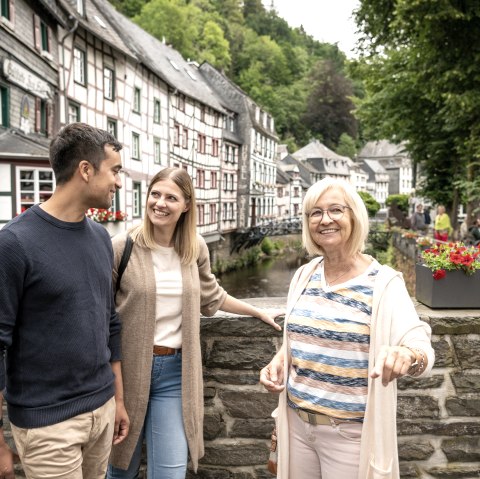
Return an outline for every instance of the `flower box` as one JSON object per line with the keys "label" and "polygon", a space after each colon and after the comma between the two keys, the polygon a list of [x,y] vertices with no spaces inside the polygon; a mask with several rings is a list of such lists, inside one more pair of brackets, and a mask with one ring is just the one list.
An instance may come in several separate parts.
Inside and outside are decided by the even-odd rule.
{"label": "flower box", "polygon": [[416,299],[420,302],[433,309],[437,308],[448,309],[473,309],[480,308],[480,271],[477,271],[471,275],[467,275],[465,272],[460,270],[448,271],[445,277],[440,280],[435,280],[432,271],[424,265],[420,264],[416,264]]}

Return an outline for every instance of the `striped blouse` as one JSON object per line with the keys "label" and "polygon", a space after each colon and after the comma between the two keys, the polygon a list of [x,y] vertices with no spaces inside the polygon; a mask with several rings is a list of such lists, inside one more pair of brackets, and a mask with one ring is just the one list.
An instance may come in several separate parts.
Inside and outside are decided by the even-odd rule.
{"label": "striped blouse", "polygon": [[291,352],[291,365],[287,384],[288,402],[291,407],[324,414],[335,418],[362,422],[364,415],[367,395],[368,373],[368,358],[370,338],[370,323],[374,282],[380,266],[375,260],[364,273],[343,283],[329,287],[325,282],[323,262],[320,263],[293,309],[288,321],[287,330]]}

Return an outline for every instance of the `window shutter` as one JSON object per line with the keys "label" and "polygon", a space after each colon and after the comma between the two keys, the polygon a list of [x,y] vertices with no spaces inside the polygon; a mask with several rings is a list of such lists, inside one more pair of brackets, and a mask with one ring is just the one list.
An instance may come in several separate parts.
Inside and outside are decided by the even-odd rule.
{"label": "window shutter", "polygon": [[53,54],[54,49],[53,46],[53,37],[52,30],[49,26],[48,28],[48,52]]}
{"label": "window shutter", "polygon": [[39,132],[41,128],[41,99],[37,97],[35,97],[35,132]]}
{"label": "window shutter", "polygon": [[47,137],[51,137],[53,134],[53,117],[54,111],[53,104],[49,103],[47,103],[46,108],[46,129]]}
{"label": "window shutter", "polygon": [[41,51],[41,40],[40,21],[40,17],[34,13],[33,17],[34,23],[34,46],[37,51]]}
{"label": "window shutter", "polygon": [[15,0],[9,0],[9,21],[13,24],[15,24]]}

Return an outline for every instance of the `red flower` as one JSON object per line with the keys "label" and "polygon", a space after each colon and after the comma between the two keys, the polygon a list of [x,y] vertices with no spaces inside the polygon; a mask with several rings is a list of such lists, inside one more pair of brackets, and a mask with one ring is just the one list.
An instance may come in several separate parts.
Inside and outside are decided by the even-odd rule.
{"label": "red flower", "polygon": [[433,274],[433,278],[436,280],[439,280],[445,278],[446,274],[446,271],[443,269],[438,269],[440,270],[436,270]]}

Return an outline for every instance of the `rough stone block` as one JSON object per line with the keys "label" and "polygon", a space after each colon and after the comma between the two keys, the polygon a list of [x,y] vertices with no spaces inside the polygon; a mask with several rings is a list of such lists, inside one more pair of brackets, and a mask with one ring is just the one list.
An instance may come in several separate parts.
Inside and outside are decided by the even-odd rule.
{"label": "rough stone block", "polygon": [[420,474],[418,467],[414,464],[408,463],[404,463],[400,462],[399,466],[400,470],[400,477],[403,479],[412,479],[416,478],[421,477]]}
{"label": "rough stone block", "polygon": [[460,437],[453,439],[446,439],[442,441],[441,448],[450,462],[473,462],[477,461],[480,462],[480,437]]}
{"label": "rough stone block", "polygon": [[473,374],[467,373],[460,371],[456,371],[455,373],[451,373],[450,377],[458,393],[462,393],[463,392],[467,393],[476,392],[480,392],[480,374]]}
{"label": "rough stone block", "polygon": [[220,413],[216,412],[209,412],[207,411],[204,416],[204,436],[206,440],[212,440],[220,436],[225,438],[226,432],[226,425]]}
{"label": "rough stone block", "polygon": [[232,476],[228,470],[218,469],[211,469],[199,467],[196,475],[193,471],[188,471],[186,479],[231,479]]}
{"label": "rough stone block", "polygon": [[221,369],[215,368],[217,369],[206,369],[204,372],[204,382],[214,381],[218,383],[224,384],[239,385],[251,385],[259,383],[259,371],[238,371]]}
{"label": "rough stone block", "polygon": [[480,316],[465,315],[463,312],[458,313],[446,314],[447,312],[443,310],[441,317],[432,317],[430,322],[433,334],[443,335],[447,334],[451,335],[474,334],[480,334]]}
{"label": "rough stone block", "polygon": [[456,396],[447,398],[445,402],[445,406],[450,416],[480,416],[480,396],[464,398]]}
{"label": "rough stone block", "polygon": [[274,425],[274,421],[271,417],[270,419],[260,419],[250,420],[236,419],[230,431],[230,436],[235,437],[263,439],[270,439],[271,435]]}
{"label": "rough stone block", "polygon": [[255,443],[246,443],[224,444],[220,443],[210,444],[206,444],[205,449],[205,455],[202,461],[204,464],[215,465],[224,467],[235,466],[242,466],[267,464],[269,449],[265,442],[259,441]]}
{"label": "rough stone block", "polygon": [[255,468],[255,478],[258,479],[271,479],[275,477],[274,475],[269,472],[266,466],[266,463],[265,466],[262,468]]}
{"label": "rough stone block", "polygon": [[431,456],[435,450],[434,446],[429,442],[420,442],[408,440],[408,442],[400,442],[398,446],[399,455],[399,459],[404,461],[425,460]]}
{"label": "rough stone block", "polygon": [[275,353],[275,349],[271,341],[240,338],[228,338],[223,340],[214,340],[211,351],[206,356],[205,361],[205,365],[209,368],[238,369],[243,370],[254,369],[259,370],[269,363]]}
{"label": "rough stone block", "polygon": [[235,418],[252,419],[267,419],[271,417],[271,413],[278,406],[278,396],[273,394],[256,392],[221,391],[219,392],[219,396],[225,408],[229,415]]}
{"label": "rough stone block", "polygon": [[[214,318],[201,318],[201,336],[215,337],[220,335],[223,337],[231,336],[232,337],[246,337],[253,338],[257,337],[270,338],[275,337],[282,338],[282,332],[274,329],[265,323],[255,318],[247,317],[219,317],[219,315],[224,313],[219,312]],[[277,323],[283,325],[283,320],[279,320]]]}
{"label": "rough stone block", "polygon": [[480,348],[480,339],[470,339],[465,336],[455,336],[451,338],[455,349],[456,355],[460,362],[462,369],[477,368],[479,367],[479,359],[478,352]]}
{"label": "rough stone block", "polygon": [[423,435],[450,436],[454,437],[461,436],[471,436],[480,435],[480,423],[475,421],[469,422],[455,422],[449,423],[438,421],[426,421],[418,422],[403,420],[397,422],[397,430],[399,435]]}
{"label": "rough stone block", "polygon": [[399,390],[414,389],[423,390],[428,389],[437,388],[441,387],[444,381],[444,375],[434,375],[430,377],[424,378],[413,378],[409,376],[405,376],[401,378],[397,381],[397,386]]}
{"label": "rough stone block", "polygon": [[400,396],[398,399],[397,412],[398,418],[439,418],[439,409],[438,402],[435,398],[428,396]]}
{"label": "rough stone block", "polygon": [[435,367],[449,367],[454,365],[454,358],[452,349],[449,343],[444,339],[436,341],[432,341],[432,346],[435,352]]}
{"label": "rough stone block", "polygon": [[427,473],[436,478],[447,478],[456,479],[465,478],[472,479],[480,475],[480,466],[476,465],[450,465],[443,467],[434,467],[426,470]]}

